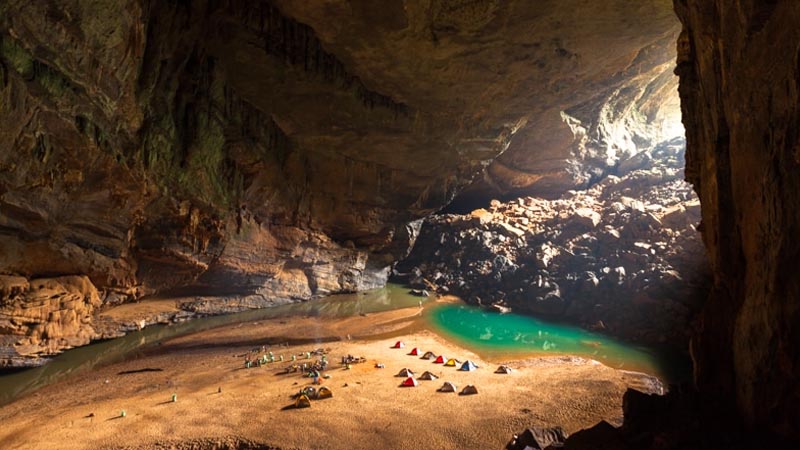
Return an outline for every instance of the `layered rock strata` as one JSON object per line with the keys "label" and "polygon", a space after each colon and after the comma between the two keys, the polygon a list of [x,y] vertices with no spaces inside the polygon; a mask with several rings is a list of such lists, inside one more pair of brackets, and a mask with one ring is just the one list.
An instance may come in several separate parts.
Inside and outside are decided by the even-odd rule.
{"label": "layered rock strata", "polygon": [[411,282],[422,288],[434,288],[455,293],[473,303],[565,320],[644,343],[671,346],[685,350],[691,331],[691,321],[705,298],[709,275],[704,251],[696,228],[700,219],[700,205],[690,186],[683,181],[683,141],[679,139],[641,153],[623,162],[618,176],[609,176],[588,190],[572,191],[557,200],[526,197],[507,203],[493,201],[490,208],[476,210],[467,215],[441,215],[426,219],[412,254],[397,268],[407,273]]}

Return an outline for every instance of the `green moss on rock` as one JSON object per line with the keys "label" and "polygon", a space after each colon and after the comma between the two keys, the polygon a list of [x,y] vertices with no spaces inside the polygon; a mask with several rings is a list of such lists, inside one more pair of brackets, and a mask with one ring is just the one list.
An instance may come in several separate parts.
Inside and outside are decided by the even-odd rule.
{"label": "green moss on rock", "polygon": [[32,79],[34,76],[34,60],[31,54],[23,48],[18,45],[12,40],[7,37],[0,37],[0,54],[5,61],[18,73],[25,79]]}

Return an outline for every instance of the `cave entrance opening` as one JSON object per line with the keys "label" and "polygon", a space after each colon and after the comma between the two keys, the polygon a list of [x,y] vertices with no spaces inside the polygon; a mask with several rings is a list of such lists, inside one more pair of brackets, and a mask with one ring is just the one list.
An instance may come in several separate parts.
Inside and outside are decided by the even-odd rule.
{"label": "cave entrance opening", "polygon": [[673,61],[653,71],[650,79],[637,81],[560,111],[561,131],[570,137],[565,159],[541,163],[541,172],[519,175],[524,170],[510,167],[518,157],[522,167],[529,163],[514,146],[539,141],[536,133],[553,134],[553,129],[531,130],[513,138],[508,159],[501,157],[486,171],[486,175],[440,213],[426,219],[411,256],[400,264],[401,270],[462,297],[467,302],[564,321],[649,346],[684,352],[689,338],[690,322],[706,297],[709,278],[705,253],[698,230],[701,207],[691,185],[684,181],[685,140]]}

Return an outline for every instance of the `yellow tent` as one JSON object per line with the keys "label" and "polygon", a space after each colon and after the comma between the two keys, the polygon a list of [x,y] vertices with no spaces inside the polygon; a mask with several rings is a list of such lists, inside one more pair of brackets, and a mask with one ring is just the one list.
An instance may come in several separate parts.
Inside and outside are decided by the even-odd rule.
{"label": "yellow tent", "polygon": [[322,399],[331,398],[332,396],[332,392],[328,387],[324,386],[321,386],[317,392],[317,399]]}
{"label": "yellow tent", "polygon": [[447,366],[456,366],[458,363],[459,362],[455,359],[450,358],[444,365]]}
{"label": "yellow tent", "polygon": [[299,396],[298,396],[294,404],[295,408],[301,408],[310,407],[311,403],[309,397],[305,395],[301,395]]}

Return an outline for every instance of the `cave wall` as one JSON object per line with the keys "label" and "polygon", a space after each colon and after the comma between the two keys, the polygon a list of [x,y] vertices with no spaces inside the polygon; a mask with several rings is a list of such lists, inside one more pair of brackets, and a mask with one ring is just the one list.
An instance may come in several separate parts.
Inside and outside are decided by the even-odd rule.
{"label": "cave wall", "polygon": [[[586,2],[582,0],[531,2],[518,0],[372,2],[361,0],[200,0],[196,1],[100,0],[0,0],[0,274],[29,280],[85,275],[96,288],[102,307],[156,293],[246,298],[252,307],[382,286],[394,261],[406,254],[419,226],[416,220],[442,208],[520,138],[508,158],[525,169],[568,181],[552,184],[558,189],[573,185],[572,133],[560,114],[598,111],[608,98],[625,98],[647,110],[647,92],[659,97],[652,80],[669,67],[670,44],[678,30],[669,0]],[[41,323],[63,316],[64,303],[56,302],[34,322],[25,318],[26,293],[6,288],[0,302],[0,328],[22,339]],[[529,141],[545,129],[545,136],[566,136],[566,141]]]}
{"label": "cave wall", "polygon": [[684,121],[687,134],[687,179],[694,184],[702,202],[702,231],[714,277],[713,293],[706,305],[693,346],[696,382],[703,393],[715,395],[722,404],[734,404],[751,425],[797,438],[800,424],[800,285],[796,267],[800,251],[797,238],[800,227],[800,176],[800,98],[800,4],[792,1],[731,0],[701,1],[675,0],[675,8],[684,26],[678,45],[678,69]]}

